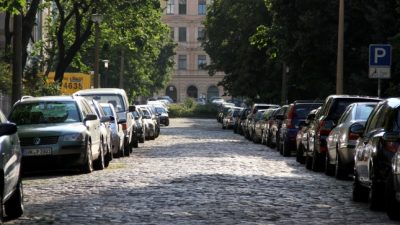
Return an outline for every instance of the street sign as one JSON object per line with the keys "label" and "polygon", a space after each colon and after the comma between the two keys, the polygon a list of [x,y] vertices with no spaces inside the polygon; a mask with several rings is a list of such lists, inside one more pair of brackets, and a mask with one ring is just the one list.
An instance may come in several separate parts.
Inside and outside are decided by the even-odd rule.
{"label": "street sign", "polygon": [[[79,73],[64,73],[64,78],[61,87],[61,93],[63,94],[70,95],[79,90],[85,89],[89,89],[91,84],[91,77],[89,74]],[[53,83],[55,74],[54,72],[50,72],[48,76],[48,78],[47,82],[49,83]]]}
{"label": "street sign", "polygon": [[391,45],[387,44],[371,44],[369,47],[369,78],[385,79],[389,79],[391,75],[391,63],[392,49]]}

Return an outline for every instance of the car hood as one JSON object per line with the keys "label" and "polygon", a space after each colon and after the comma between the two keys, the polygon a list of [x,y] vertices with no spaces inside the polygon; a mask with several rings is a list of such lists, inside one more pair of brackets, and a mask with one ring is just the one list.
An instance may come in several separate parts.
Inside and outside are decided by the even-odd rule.
{"label": "car hood", "polygon": [[52,124],[43,124],[23,125],[19,125],[18,128],[18,133],[19,137],[29,137],[33,135],[36,136],[59,136],[64,134],[75,133],[80,133],[87,129],[86,128],[83,124],[84,123],[72,123],[68,124],[62,123],[54,123]]}

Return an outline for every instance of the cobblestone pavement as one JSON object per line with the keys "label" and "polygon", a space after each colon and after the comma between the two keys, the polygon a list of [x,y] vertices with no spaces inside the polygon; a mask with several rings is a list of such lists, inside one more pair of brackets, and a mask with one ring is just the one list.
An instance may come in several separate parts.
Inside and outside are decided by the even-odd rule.
{"label": "cobblestone pavement", "polygon": [[189,119],[172,119],[169,127],[162,128],[162,134],[154,141],[146,141],[128,158],[114,159],[108,169],[87,174],[55,173],[24,177],[25,203],[26,213],[19,219],[5,222],[5,224],[396,224],[389,220],[384,212],[373,212],[368,209],[366,203],[352,203],[351,198],[351,181],[338,181],[321,173],[317,173],[306,170],[303,165],[296,163],[294,158],[283,158],[277,151],[261,145],[254,144],[235,134],[230,130],[222,130],[215,120]]}

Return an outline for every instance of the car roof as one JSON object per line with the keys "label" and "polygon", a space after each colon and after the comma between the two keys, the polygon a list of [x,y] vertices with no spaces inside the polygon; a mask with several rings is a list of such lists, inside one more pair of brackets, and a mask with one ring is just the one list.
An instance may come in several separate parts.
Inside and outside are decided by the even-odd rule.
{"label": "car roof", "polygon": [[22,99],[21,102],[29,102],[46,101],[74,101],[76,99],[81,99],[81,97],[76,97],[70,96],[64,95],[66,96],[50,96],[34,97],[30,97]]}
{"label": "car roof", "polygon": [[126,94],[125,90],[124,89],[114,88],[96,88],[92,89],[88,89],[80,90],[74,93],[74,95],[78,95],[93,94],[100,94],[98,93],[105,94]]}

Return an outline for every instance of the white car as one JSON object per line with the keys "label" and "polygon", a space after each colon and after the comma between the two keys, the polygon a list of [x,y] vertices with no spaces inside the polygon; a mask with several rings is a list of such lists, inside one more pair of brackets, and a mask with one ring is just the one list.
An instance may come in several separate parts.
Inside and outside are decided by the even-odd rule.
{"label": "white car", "polygon": [[145,135],[146,139],[153,140],[156,138],[156,125],[154,120],[150,111],[147,107],[143,106],[140,106],[140,108],[143,114],[143,118],[145,123],[145,129],[146,133]]}

